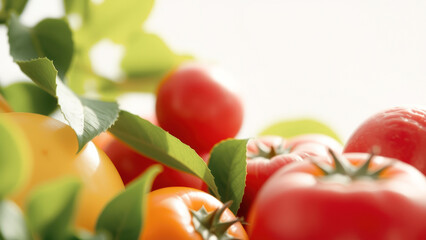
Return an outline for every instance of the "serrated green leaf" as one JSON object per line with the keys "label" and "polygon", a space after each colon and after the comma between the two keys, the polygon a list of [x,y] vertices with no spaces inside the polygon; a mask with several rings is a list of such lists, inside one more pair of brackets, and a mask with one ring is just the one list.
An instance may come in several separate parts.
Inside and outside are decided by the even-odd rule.
{"label": "serrated green leaf", "polygon": [[40,87],[53,96],[57,97],[58,103],[65,118],[76,133],[79,144],[79,152],[83,147],[84,145],[96,136],[108,129],[114,122],[117,119],[119,110],[117,102],[107,102],[79,97],[73,92],[63,83],[56,78],[56,70],[52,62],[46,58],[41,58],[29,61],[18,61],[17,63],[23,72]]}
{"label": "serrated green leaf", "polygon": [[12,15],[9,22],[8,33],[10,48],[10,53],[15,61],[25,61],[34,59],[40,57],[46,57],[52,60],[59,73],[59,77],[63,79],[71,63],[74,49],[72,38],[72,34],[67,22],[61,19],[45,19],[40,22],[33,28],[29,28],[21,24],[17,16],[13,14]]}
{"label": "serrated green leaf", "polygon": [[28,178],[33,158],[29,144],[21,128],[16,124],[2,115],[0,113],[0,187],[0,200],[15,190],[25,182]]}
{"label": "serrated green leaf", "polygon": [[162,169],[160,165],[154,165],[146,170],[139,178],[126,187],[126,189],[109,202],[100,215],[97,222],[96,227],[96,232],[106,231],[110,233],[114,239],[120,240],[121,239],[125,240],[130,239],[138,239],[144,222],[144,218],[146,201],[146,195],[150,190],[154,179]]}
{"label": "serrated green leaf", "polygon": [[220,194],[220,200],[223,202],[233,201],[230,210],[235,214],[237,213],[244,194],[246,176],[247,172],[247,163],[246,159],[247,139],[240,140],[234,139],[229,139],[216,144],[212,150],[208,165],[211,170]]}
{"label": "serrated green leaf", "polygon": [[21,210],[14,202],[6,200],[0,200],[0,239],[9,240],[27,240],[32,239],[31,235],[24,217]]}
{"label": "serrated green leaf", "polygon": [[318,134],[322,134],[327,135],[337,140],[338,142],[342,143],[341,139],[338,136],[332,129],[325,124],[321,122],[314,119],[304,118],[300,118],[302,119],[297,119],[285,120],[278,122],[264,129],[259,135],[274,135],[281,136],[285,138],[289,138],[304,134],[311,134],[313,133]]}
{"label": "serrated green leaf", "polygon": [[65,177],[53,182],[50,182],[40,186],[32,192],[28,199],[26,207],[26,212],[30,227],[41,239],[66,239],[72,235],[73,222],[78,198],[78,193],[82,185],[78,179],[71,177]]}
{"label": "serrated green leaf", "polygon": [[110,132],[140,153],[168,166],[197,176],[204,181],[216,196],[219,196],[214,180],[214,178],[204,161],[193,149],[162,129],[143,119],[126,111],[120,111],[119,117],[115,124],[109,129]]}
{"label": "serrated green leaf", "polygon": [[48,115],[56,109],[57,105],[57,99],[46,92],[33,83],[25,82],[16,82],[3,88],[3,95],[14,111],[21,112],[27,112],[36,113],[44,115]]}

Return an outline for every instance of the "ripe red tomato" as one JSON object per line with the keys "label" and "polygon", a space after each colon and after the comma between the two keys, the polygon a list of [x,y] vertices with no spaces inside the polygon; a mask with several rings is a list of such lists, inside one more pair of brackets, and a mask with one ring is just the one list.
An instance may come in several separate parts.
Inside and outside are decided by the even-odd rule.
{"label": "ripe red tomato", "polygon": [[277,136],[265,136],[250,140],[247,146],[247,168],[246,185],[242,203],[238,213],[239,216],[247,216],[250,207],[258,192],[269,177],[278,170],[289,163],[302,161],[312,156],[328,156],[328,148],[340,153],[342,148],[341,144],[334,139],[328,136],[320,134],[305,134],[293,138],[287,139]]}
{"label": "ripe red tomato", "polygon": [[366,153],[354,153],[336,157],[339,160],[332,163],[325,161],[304,161],[290,165],[279,170],[268,180],[260,191],[249,214],[249,235],[251,240],[264,239],[272,240],[279,239],[361,239],[365,240],[406,239],[426,239],[426,177],[415,168],[398,160],[377,156],[372,157]]}
{"label": "ripe red tomato", "polygon": [[[218,200],[209,194],[195,189],[180,187],[171,187],[157,190],[149,193],[148,197],[146,221],[140,239],[143,240],[164,239],[185,240],[222,239],[237,239],[244,240],[248,239],[247,234],[240,222],[231,222],[236,219],[231,211]],[[206,220],[207,214],[219,209],[218,213],[208,221],[203,221],[202,219]],[[204,237],[199,233],[200,229],[210,234]],[[202,220],[196,222],[195,218]],[[220,222],[222,226],[216,225]],[[205,212],[201,209],[204,207]],[[223,223],[228,222],[228,224]]]}
{"label": "ripe red tomato", "polygon": [[238,97],[216,81],[215,76],[211,73],[207,67],[194,64],[185,64],[172,71],[160,84],[157,92],[156,109],[156,113],[160,127],[161,127],[193,148],[200,153],[209,152],[214,145],[222,140],[233,137],[237,134],[242,124],[243,116],[243,107]]}
{"label": "ripe red tomato", "polygon": [[352,135],[347,142],[344,148],[344,152],[370,152],[373,146],[378,146],[380,149],[380,155],[392,158],[396,158],[412,165],[418,169],[424,174],[426,174],[426,110],[417,108],[409,108],[395,107],[376,114],[367,119]]}
{"label": "ripe red tomato", "polygon": [[[142,155],[134,150],[129,146],[117,139],[112,135],[108,133],[105,133],[97,138],[95,142],[101,147],[114,164],[124,183],[126,185],[136,178],[148,168],[155,164],[159,164],[158,162]],[[154,180],[152,188],[153,190],[166,187],[177,186],[184,186],[198,189],[202,189],[203,185],[203,181],[199,178],[195,176],[166,166],[162,164],[163,170]]]}

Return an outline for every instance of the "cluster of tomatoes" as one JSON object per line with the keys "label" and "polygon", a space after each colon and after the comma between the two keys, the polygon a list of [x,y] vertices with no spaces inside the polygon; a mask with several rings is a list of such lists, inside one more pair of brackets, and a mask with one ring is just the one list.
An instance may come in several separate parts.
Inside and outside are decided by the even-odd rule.
{"label": "cluster of tomatoes", "polygon": [[[244,195],[237,216],[247,220],[246,225],[229,210],[228,206],[209,194],[206,185],[198,177],[164,166],[163,172],[156,177],[148,200],[145,224],[140,239],[333,239],[426,239],[426,129],[426,111],[418,108],[393,108],[374,115],[363,123],[343,146],[331,137],[318,134],[301,135],[290,139],[274,136],[257,137],[250,140],[247,145],[247,171]],[[65,174],[77,175],[85,182],[76,221],[79,228],[93,229],[97,216],[108,201],[148,168],[158,162],[143,156],[107,132],[90,141],[76,157],[78,145],[72,129],[67,125],[48,117],[29,113],[9,113],[4,115],[23,127],[25,133],[30,140],[35,160],[31,183],[12,197],[18,204],[22,204],[29,190],[38,183]],[[193,148],[205,161],[209,162],[209,152],[215,144],[225,139],[235,137],[241,126],[243,118],[243,107],[238,97],[215,81],[207,68],[192,64],[182,66],[174,70],[160,83],[157,94],[155,116],[150,117],[151,122],[159,126]],[[38,141],[39,136],[43,136],[44,141]]]}

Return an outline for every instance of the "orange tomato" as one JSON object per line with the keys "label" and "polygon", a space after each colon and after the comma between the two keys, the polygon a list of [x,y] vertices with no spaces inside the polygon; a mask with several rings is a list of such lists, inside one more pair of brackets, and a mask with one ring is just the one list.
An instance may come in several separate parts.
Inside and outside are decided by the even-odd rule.
{"label": "orange tomato", "polygon": [[[203,240],[202,236],[196,230],[193,221],[193,216],[190,210],[199,211],[203,206],[209,213],[224,206],[221,202],[211,195],[196,189],[181,187],[170,187],[156,190],[148,194],[147,214],[143,230],[140,239],[142,240],[163,239],[186,240]],[[237,222],[228,227],[227,234],[237,239],[248,239],[247,235],[241,223]],[[220,222],[225,222],[237,219],[229,209],[226,209],[220,217]]]}
{"label": "orange tomato", "polygon": [[31,150],[34,157],[33,168],[27,184],[20,189],[11,198],[24,209],[26,198],[32,189],[43,183],[65,176],[77,176],[83,182],[83,187],[80,193],[78,209],[76,215],[76,227],[83,228],[89,230],[93,230],[98,216],[106,204],[117,194],[125,188],[118,173],[108,157],[90,141],[78,154],[78,142],[74,131],[67,125],[59,121],[49,117],[41,115],[29,113],[2,113],[2,117],[7,118],[15,122],[22,128],[25,135],[29,141]]}
{"label": "orange tomato", "polygon": [[6,101],[2,95],[0,95],[0,113],[11,112],[12,112],[12,109]]}

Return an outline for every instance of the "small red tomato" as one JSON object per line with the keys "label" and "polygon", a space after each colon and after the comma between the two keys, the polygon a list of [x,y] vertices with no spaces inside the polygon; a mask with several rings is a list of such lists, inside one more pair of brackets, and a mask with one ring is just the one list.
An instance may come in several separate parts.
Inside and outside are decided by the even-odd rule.
{"label": "small red tomato", "polygon": [[249,214],[249,236],[251,240],[266,239],[271,240],[294,239],[346,239],[385,240],[426,239],[426,177],[415,168],[398,160],[361,153],[354,153],[341,156],[333,153],[333,164],[326,161],[305,161],[292,164],[277,171],[265,184],[260,191]]}
{"label": "small red tomato", "polygon": [[227,205],[222,203],[211,195],[207,193],[194,189],[181,187],[172,187],[156,190],[148,194],[147,213],[145,223],[140,239],[143,240],[164,240],[168,239],[179,240],[192,240],[235,239],[244,240],[248,239],[247,234],[239,221],[227,207]]}
{"label": "small red tomato", "polygon": [[156,113],[160,127],[169,132],[176,137],[193,148],[200,153],[209,152],[214,145],[224,139],[235,137],[241,127],[243,118],[243,107],[238,97],[223,86],[218,83],[218,81],[209,69],[205,66],[194,64],[185,64],[172,71],[160,84],[157,92],[156,107]]}
{"label": "small red tomato", "polygon": [[412,165],[418,169],[424,174],[426,174],[426,110],[417,108],[411,108],[395,107],[376,114],[367,119],[352,135],[347,142],[344,148],[344,152],[370,152],[375,145],[380,148],[380,155],[401,160]]}
{"label": "small red tomato", "polygon": [[247,168],[246,185],[242,203],[239,210],[238,215],[243,216],[247,216],[250,207],[260,189],[269,177],[278,170],[289,163],[302,161],[313,156],[328,156],[328,148],[340,153],[343,146],[334,139],[328,136],[320,134],[305,134],[293,138],[287,139],[277,136],[266,136],[250,140],[247,146]]}

